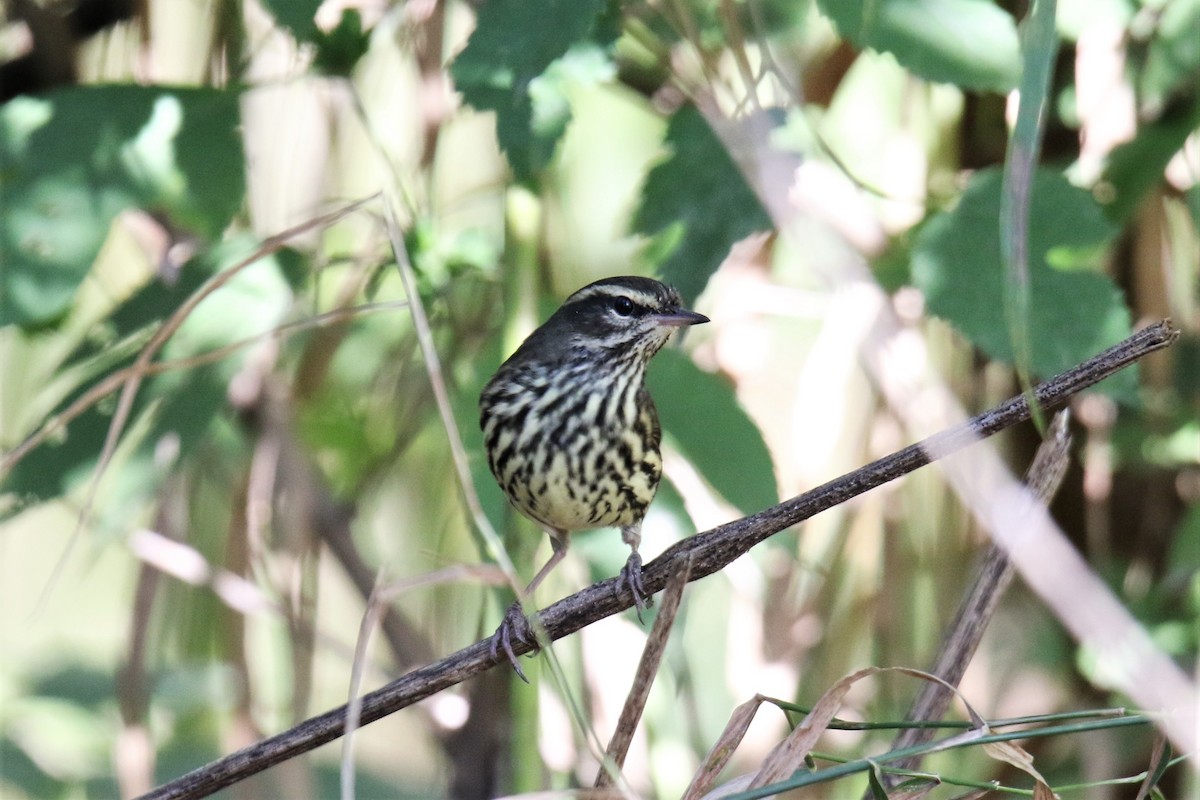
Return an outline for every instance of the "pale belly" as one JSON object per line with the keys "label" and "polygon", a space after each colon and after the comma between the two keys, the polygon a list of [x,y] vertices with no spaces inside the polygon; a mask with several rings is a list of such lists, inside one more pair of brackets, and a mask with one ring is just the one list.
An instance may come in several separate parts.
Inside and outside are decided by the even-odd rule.
{"label": "pale belly", "polygon": [[564,452],[556,453],[543,470],[534,471],[527,481],[518,482],[511,498],[515,505],[530,517],[552,528],[567,531],[609,526],[624,527],[641,520],[655,494],[661,473],[661,461],[657,451],[647,452],[636,440],[636,435],[629,431],[623,437],[625,448],[618,444],[589,458],[571,458]]}
{"label": "pale belly", "polygon": [[[492,416],[484,419],[485,438],[491,439],[489,465],[508,498],[523,514],[548,527],[563,531],[630,525],[641,520],[657,489],[662,470],[657,419],[647,395],[645,408],[639,407],[640,374],[622,377],[606,398],[619,400],[606,408],[596,396],[574,403],[550,390],[516,396],[492,406]],[[575,413],[556,416],[546,409],[570,405]],[[521,414],[529,424],[516,426],[517,434],[507,420]]]}

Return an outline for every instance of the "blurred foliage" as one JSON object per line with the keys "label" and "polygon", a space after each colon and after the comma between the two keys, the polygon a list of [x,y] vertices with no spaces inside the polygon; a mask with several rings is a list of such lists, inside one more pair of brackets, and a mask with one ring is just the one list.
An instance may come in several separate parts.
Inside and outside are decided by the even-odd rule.
{"label": "blurred foliage", "polygon": [[19,324],[28,328],[51,323],[67,311],[81,282],[86,278],[117,214],[132,207],[171,216],[177,223],[211,239],[221,233],[241,204],[244,171],[241,143],[237,135],[237,93],[202,89],[167,90],[133,85],[68,88],[44,97],[18,97],[0,109],[0,157],[6,165],[4,176],[5,211],[0,237],[0,259],[6,266],[0,286],[0,325]]}
{"label": "blurred foliage", "polygon": [[[0,794],[20,798],[129,796],[345,700],[357,626],[377,574],[407,582],[364,665],[368,688],[490,633],[511,594],[441,570],[493,561],[466,509],[409,305],[423,304],[475,490],[527,579],[546,538],[504,504],[479,454],[477,391],[510,349],[574,288],[606,274],[659,274],[714,320],[656,359],[649,374],[669,449],[667,478],[644,526],[647,559],[675,540],[814,486],[910,441],[861,371],[853,331],[870,325],[845,289],[871,268],[965,404],[977,411],[1018,391],[1016,371],[1047,377],[1122,339],[1139,320],[1172,316],[1185,339],[1075,403],[1078,459],[1053,510],[1060,524],[1167,653],[1194,672],[1200,640],[1200,156],[1200,1],[1061,0],[1057,48],[1034,51],[1012,4],[967,0],[853,2],[540,0],[383,4],[208,2],[168,7],[151,1],[84,30],[33,4],[12,4],[0,55],[30,81],[0,108],[0,570]],[[689,590],[626,773],[642,796],[678,797],[736,705],[761,692],[809,703],[863,665],[926,667],[972,571],[981,535],[933,470],[824,514]],[[537,693],[501,674],[470,681],[460,699],[395,715],[357,734],[358,796],[480,797],[591,782],[590,740],[606,738],[646,635],[629,614],[555,645],[566,683],[532,660]],[[1044,609],[1018,586],[1003,603],[963,690],[985,714],[1010,716],[1126,702],[1089,683],[1095,667]],[[1006,99],[1031,62],[1053,67],[1049,85],[1026,99],[1047,109],[1030,199],[1027,349],[1015,345],[1007,319],[1001,218]],[[1145,770],[1153,739],[1147,729],[1117,728],[1028,744],[1052,785]],[[336,796],[337,748],[327,748],[248,781],[247,796]],[[625,557],[612,532],[581,535],[539,604],[613,574]],[[1027,777],[968,747],[926,760],[946,778],[1028,787]],[[902,719],[914,687],[886,677],[854,690],[846,713],[879,721]],[[833,760],[884,751],[892,733],[875,729],[821,741]],[[753,770],[784,729],[778,717],[743,742],[727,775]],[[406,296],[381,219],[394,203],[418,289]],[[821,786],[811,797],[856,797],[883,790],[875,772]],[[1036,442],[1023,430],[1000,439],[1010,462],[1022,468]],[[801,242],[769,236],[781,207],[797,215]],[[1172,767],[1162,782],[1179,797],[1196,783]],[[25,69],[69,55],[71,70]]]}
{"label": "blurred foliage", "polygon": [[[659,356],[648,371],[647,384],[657,402],[661,423],[678,441],[684,455],[692,462],[719,493],[745,514],[760,510],[778,502],[771,457],[757,428],[741,409],[721,379],[701,370],[689,359],[669,350]],[[693,412],[696,397],[709,398],[704,415]],[[723,432],[720,436],[710,435],[714,429]]]}

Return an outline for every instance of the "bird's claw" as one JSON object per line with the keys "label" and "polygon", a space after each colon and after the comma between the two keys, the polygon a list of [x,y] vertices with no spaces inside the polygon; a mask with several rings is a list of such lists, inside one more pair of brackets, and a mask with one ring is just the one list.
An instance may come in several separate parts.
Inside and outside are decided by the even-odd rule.
{"label": "bird's claw", "polygon": [[519,602],[514,602],[506,611],[502,622],[491,638],[490,653],[492,658],[498,660],[500,652],[504,653],[519,678],[529,685],[530,682],[520,665],[512,646],[513,642],[527,645],[535,652],[540,649],[532,629]]}
{"label": "bird's claw", "polygon": [[624,566],[620,571],[616,588],[618,592],[628,587],[633,599],[639,621],[643,623],[642,612],[653,605],[653,600],[647,593],[644,586],[642,574],[642,561],[640,556],[636,551],[631,553]]}

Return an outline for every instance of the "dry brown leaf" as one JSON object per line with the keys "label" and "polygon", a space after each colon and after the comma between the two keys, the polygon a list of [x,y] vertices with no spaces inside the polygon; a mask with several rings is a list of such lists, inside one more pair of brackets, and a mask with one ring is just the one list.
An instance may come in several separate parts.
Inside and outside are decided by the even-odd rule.
{"label": "dry brown leaf", "polygon": [[1146,778],[1140,786],[1135,800],[1146,800],[1150,795],[1162,773],[1164,759],[1168,759],[1170,754],[1167,739],[1163,733],[1159,732],[1155,741],[1146,774]]}
{"label": "dry brown leaf", "polygon": [[599,789],[613,785],[623,766],[630,746],[645,707],[652,684],[659,671],[667,646],[672,626],[681,602],[683,592],[690,576],[692,562],[690,557],[684,560],[665,587],[655,622],[648,638],[631,688],[606,752],[604,761],[598,771],[594,786]]}
{"label": "dry brown leaf", "polygon": [[1057,796],[1049,787],[1047,783],[1034,766],[1032,755],[1013,742],[995,742],[982,745],[984,752],[994,759],[1007,763],[1035,778],[1036,783],[1033,795],[1034,800],[1056,800]]}
{"label": "dry brown leaf", "polygon": [[986,722],[983,718],[970,704],[956,686],[935,674],[919,669],[904,667],[889,667],[880,669],[880,671],[897,672],[942,686],[957,696],[966,711],[969,721],[974,729],[986,729]]}
{"label": "dry brown leaf", "polygon": [[1058,800],[1058,796],[1044,783],[1039,781],[1034,787],[1033,796],[1033,800]]}
{"label": "dry brown leaf", "polygon": [[736,707],[722,733],[708,754],[683,795],[683,800],[696,800],[708,792],[716,778],[727,765],[743,738],[758,709],[767,698],[763,695],[759,694]]}
{"label": "dry brown leaf", "polygon": [[769,754],[751,783],[750,788],[758,788],[787,778],[802,767],[805,758],[839,710],[849,689],[858,681],[881,672],[883,668],[865,668],[841,679],[825,692],[799,726]]}
{"label": "dry brown leaf", "polygon": [[873,667],[860,670],[840,680],[825,692],[799,726],[779,745],[768,755],[751,784],[752,789],[785,779],[801,768],[805,758],[835,716],[851,686],[863,678],[886,672],[896,672],[943,685],[958,696],[966,708],[972,725],[977,728],[984,728],[986,723],[962,696],[958,689],[935,675],[916,669],[904,667]]}

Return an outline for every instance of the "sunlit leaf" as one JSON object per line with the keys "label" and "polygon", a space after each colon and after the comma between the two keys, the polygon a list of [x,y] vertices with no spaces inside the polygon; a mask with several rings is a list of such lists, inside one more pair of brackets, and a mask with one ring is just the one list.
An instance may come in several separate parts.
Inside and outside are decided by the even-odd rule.
{"label": "sunlit leaf", "polygon": [[65,313],[106,238],[114,216],[127,208],[141,207],[165,214],[176,227],[210,238],[219,235],[242,202],[244,184],[237,93],[202,89],[170,89],[124,85],[77,87],[36,98],[20,97],[0,108],[0,160],[6,164],[0,180],[5,207],[0,226],[0,325],[16,323],[28,327],[48,324]]}
{"label": "sunlit leaf", "polygon": [[451,65],[451,74],[466,103],[477,109],[495,111],[498,141],[519,181],[529,180],[547,164],[570,119],[565,99],[552,82],[536,83],[550,67],[580,45],[585,53],[598,45],[606,47],[615,39],[616,30],[605,17],[606,0],[493,0],[479,7],[476,27],[467,44]]}
{"label": "sunlit leaf", "polygon": [[954,84],[970,89],[1006,92],[1015,87],[1021,71],[1017,30],[1012,17],[998,6],[987,0],[818,0],[821,11],[832,20],[841,34],[857,46],[890,53],[907,69],[928,80]]}

